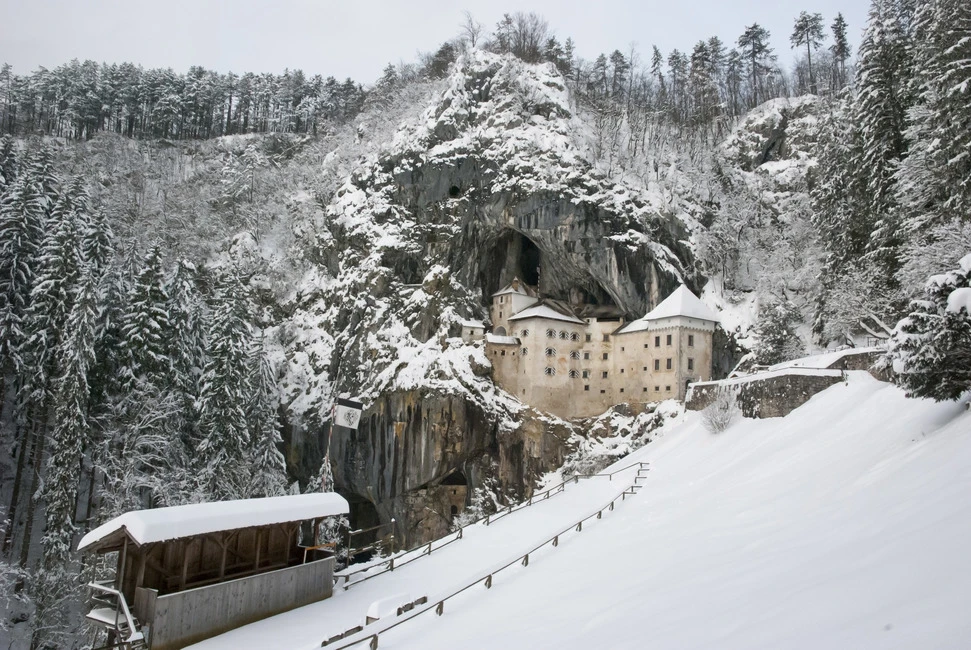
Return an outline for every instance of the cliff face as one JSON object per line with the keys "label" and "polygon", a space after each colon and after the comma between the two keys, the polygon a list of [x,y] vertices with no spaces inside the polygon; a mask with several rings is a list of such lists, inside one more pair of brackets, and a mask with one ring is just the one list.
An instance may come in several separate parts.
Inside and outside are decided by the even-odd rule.
{"label": "cliff face", "polygon": [[587,128],[572,112],[565,88],[551,66],[529,66],[514,59],[477,52],[460,62],[439,98],[414,125],[402,128],[383,152],[362,163],[340,189],[306,240],[317,265],[304,279],[281,333],[287,363],[283,399],[288,408],[290,448],[309,474],[319,457],[332,395],[339,391],[361,396],[367,407],[359,431],[335,430],[330,448],[338,488],[357,504],[359,522],[398,520],[399,535],[416,544],[448,524],[440,482],[464,480],[469,494],[490,477],[506,495],[523,496],[538,477],[562,464],[573,425],[531,411],[490,383],[488,361],[480,348],[464,345],[456,338],[462,318],[487,319],[487,298],[516,275],[554,298],[615,305],[636,318],[684,279],[692,285],[691,223],[667,213],[659,197],[633,185],[612,183],[589,162]]}

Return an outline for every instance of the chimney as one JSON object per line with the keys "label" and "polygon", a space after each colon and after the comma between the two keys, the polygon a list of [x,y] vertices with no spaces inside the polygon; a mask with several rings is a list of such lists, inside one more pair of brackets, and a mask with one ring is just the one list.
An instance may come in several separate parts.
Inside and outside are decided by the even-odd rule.
{"label": "chimney", "polygon": [[511,284],[511,285],[513,289],[518,291],[520,286],[520,281],[518,277],[517,277],[515,278],[514,278]]}

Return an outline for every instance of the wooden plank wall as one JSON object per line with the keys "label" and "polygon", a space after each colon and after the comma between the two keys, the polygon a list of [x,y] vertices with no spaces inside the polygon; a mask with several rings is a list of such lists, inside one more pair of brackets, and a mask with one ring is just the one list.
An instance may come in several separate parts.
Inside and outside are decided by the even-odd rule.
{"label": "wooden plank wall", "polygon": [[161,596],[156,599],[154,621],[144,621],[151,625],[150,650],[174,650],[258,620],[331,597],[335,558],[327,558],[305,564],[199,588]]}

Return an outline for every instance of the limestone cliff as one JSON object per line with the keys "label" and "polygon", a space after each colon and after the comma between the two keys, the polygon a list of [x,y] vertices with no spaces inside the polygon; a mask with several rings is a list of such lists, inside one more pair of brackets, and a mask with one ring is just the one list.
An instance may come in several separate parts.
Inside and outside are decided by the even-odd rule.
{"label": "limestone cliff", "polygon": [[617,184],[595,169],[588,154],[591,134],[573,112],[562,80],[550,65],[531,66],[511,58],[476,51],[460,61],[442,93],[413,126],[404,127],[382,151],[360,165],[337,192],[307,240],[318,263],[305,277],[281,332],[287,364],[283,400],[288,406],[290,460],[301,462],[308,475],[319,461],[334,391],[360,396],[367,406],[359,431],[336,430],[330,447],[338,486],[356,505],[359,525],[397,518],[398,535],[415,544],[447,524],[448,514],[433,506],[435,491],[447,476],[461,476],[471,490],[492,476],[506,495],[523,496],[540,475],[560,467],[574,426],[528,409],[489,381],[489,363],[480,349],[456,339],[462,318],[487,319],[488,296],[517,275],[550,297],[616,306],[635,318],[684,280],[694,285],[691,239],[696,223],[675,214],[654,194],[631,183]]}

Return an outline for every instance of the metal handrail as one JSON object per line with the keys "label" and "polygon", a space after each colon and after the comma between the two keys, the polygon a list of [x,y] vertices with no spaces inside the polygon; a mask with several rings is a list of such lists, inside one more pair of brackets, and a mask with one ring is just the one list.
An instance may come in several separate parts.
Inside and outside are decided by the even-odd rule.
{"label": "metal handrail", "polygon": [[[88,584],[89,589],[97,590],[115,596],[125,617],[130,633],[125,642],[130,642],[142,639],[143,637],[142,633],[136,629],[135,623],[128,607],[127,602],[123,594],[118,590],[98,582],[92,582]],[[117,629],[117,609],[116,612],[116,621],[115,625]]]}
{"label": "metal handrail", "polygon": [[493,575],[518,563],[528,567],[530,555],[550,543],[554,547],[559,546],[559,537],[572,531],[581,532],[583,523],[593,518],[601,519],[605,510],[612,511],[618,498],[625,501],[627,494],[636,494],[636,489],[642,487],[637,481],[642,470],[649,464],[645,462],[639,462],[611,473],[611,475],[638,465],[638,475],[630,485],[626,486],[622,492],[616,496],[606,505],[570,525],[552,537],[535,546],[527,552],[479,577],[453,592],[437,600],[435,605],[419,610],[413,610],[412,614],[393,623],[379,630],[363,635],[359,638],[343,645],[335,647],[334,650],[345,650],[370,639],[372,648],[377,648],[378,636],[382,633],[386,632],[427,612],[434,610],[438,615],[442,615],[445,601],[449,600],[480,583],[484,584],[487,589],[491,588]]}
{"label": "metal handrail", "polygon": [[[422,551],[413,558],[395,563],[395,557],[348,573],[342,573],[333,577],[335,586],[343,577],[344,581],[344,590],[373,578],[384,574],[428,555],[435,551],[463,538],[463,528],[484,522],[486,526],[508,515],[530,506],[536,501],[547,500],[550,496],[564,492],[567,485],[571,483],[577,484],[581,478],[585,479],[601,477],[607,477],[611,482],[614,475],[628,470],[636,466],[642,467],[649,464],[645,462],[636,462],[608,473],[582,474],[572,475],[561,482],[539,493],[531,496],[527,500],[515,505],[511,505],[495,513],[488,514],[467,524],[456,531],[445,535],[428,543]],[[352,583],[350,581],[351,576],[366,572],[383,565],[387,565],[386,569],[365,577]],[[445,539],[451,535],[456,535],[452,539],[436,547],[432,546],[434,542]],[[402,557],[417,550],[412,549],[401,553]],[[389,525],[384,524],[373,528],[378,528]]]}

